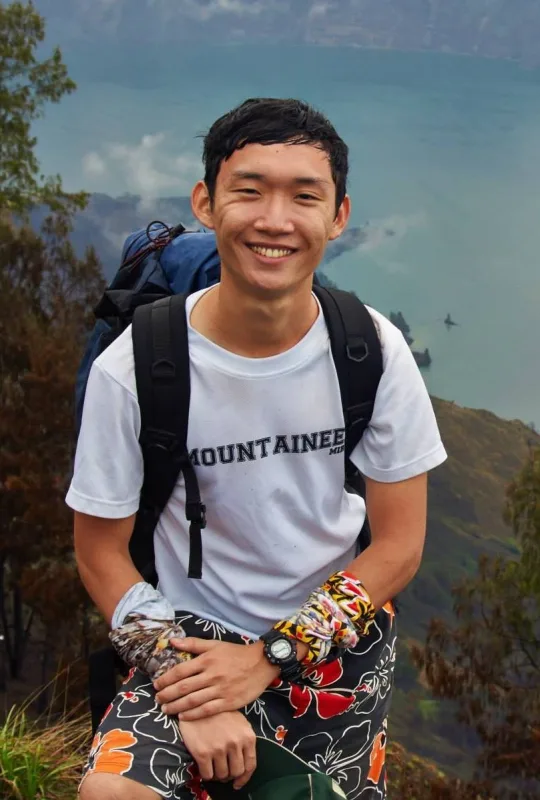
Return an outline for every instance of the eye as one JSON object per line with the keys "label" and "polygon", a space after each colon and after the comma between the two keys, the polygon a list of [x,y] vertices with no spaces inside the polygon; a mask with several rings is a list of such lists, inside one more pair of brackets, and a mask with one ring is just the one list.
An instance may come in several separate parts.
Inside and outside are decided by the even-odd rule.
{"label": "eye", "polygon": [[235,193],[240,193],[249,195],[253,196],[257,194],[258,194],[258,192],[255,188],[249,187],[246,187],[235,190]]}
{"label": "eye", "polygon": [[304,201],[317,201],[319,198],[311,194],[307,193],[302,193],[296,196],[300,199]]}

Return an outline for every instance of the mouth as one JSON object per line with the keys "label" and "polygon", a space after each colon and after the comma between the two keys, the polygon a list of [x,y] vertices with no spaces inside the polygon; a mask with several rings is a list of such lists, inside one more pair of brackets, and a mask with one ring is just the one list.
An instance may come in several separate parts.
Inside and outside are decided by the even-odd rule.
{"label": "mouth", "polygon": [[253,244],[247,244],[247,247],[258,256],[266,261],[277,261],[285,259],[293,255],[296,251],[296,249],[283,247],[275,247]]}

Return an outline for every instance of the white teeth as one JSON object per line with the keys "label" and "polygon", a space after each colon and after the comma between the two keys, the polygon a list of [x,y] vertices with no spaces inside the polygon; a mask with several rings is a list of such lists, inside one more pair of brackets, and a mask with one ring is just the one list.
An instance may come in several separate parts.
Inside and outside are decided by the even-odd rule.
{"label": "white teeth", "polygon": [[274,258],[281,258],[292,254],[295,251],[288,249],[276,249],[266,248],[255,246],[251,246],[251,249],[255,252],[265,257]]}

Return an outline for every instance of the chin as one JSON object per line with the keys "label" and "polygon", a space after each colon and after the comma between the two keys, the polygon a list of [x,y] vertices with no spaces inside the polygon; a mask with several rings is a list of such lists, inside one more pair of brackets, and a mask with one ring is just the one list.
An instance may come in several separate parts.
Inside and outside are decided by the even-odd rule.
{"label": "chin", "polygon": [[289,270],[280,270],[258,271],[250,271],[244,275],[244,279],[251,287],[256,288],[261,291],[285,293],[295,291],[308,280],[312,280],[312,273],[299,278],[297,271],[292,272]]}

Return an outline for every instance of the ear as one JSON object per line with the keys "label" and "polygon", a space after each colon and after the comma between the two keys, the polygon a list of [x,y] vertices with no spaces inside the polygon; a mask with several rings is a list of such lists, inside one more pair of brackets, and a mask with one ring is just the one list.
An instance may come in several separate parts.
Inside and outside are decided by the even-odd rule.
{"label": "ear", "polygon": [[337,239],[344,231],[349,221],[351,210],[351,202],[348,194],[344,198],[336,216],[332,224],[331,232],[329,236],[330,241]]}
{"label": "ear", "polygon": [[205,182],[201,180],[194,185],[191,194],[191,206],[194,217],[205,227],[214,230],[212,207],[210,196]]}

